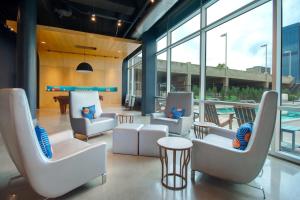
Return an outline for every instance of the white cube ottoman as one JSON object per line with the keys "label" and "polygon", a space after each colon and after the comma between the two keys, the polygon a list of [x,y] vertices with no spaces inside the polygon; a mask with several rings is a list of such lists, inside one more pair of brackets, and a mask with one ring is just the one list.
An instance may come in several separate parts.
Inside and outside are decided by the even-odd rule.
{"label": "white cube ottoman", "polygon": [[113,131],[113,153],[128,154],[134,155],[138,155],[138,134],[139,130],[143,127],[143,124],[125,123],[117,126]]}
{"label": "white cube ottoman", "polygon": [[159,148],[157,144],[157,140],[163,137],[169,136],[168,135],[168,126],[164,125],[156,125],[150,124],[152,125],[144,125],[139,132],[139,155],[148,156],[159,156]]}

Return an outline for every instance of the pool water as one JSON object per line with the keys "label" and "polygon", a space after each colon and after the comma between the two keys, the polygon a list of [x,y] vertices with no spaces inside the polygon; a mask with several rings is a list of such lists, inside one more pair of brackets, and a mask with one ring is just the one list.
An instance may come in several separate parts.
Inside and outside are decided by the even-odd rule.
{"label": "pool water", "polygon": [[[283,121],[287,121],[296,119],[300,119],[300,112],[287,111],[283,111],[285,112],[282,112],[281,116],[281,120]],[[225,107],[227,108],[217,108],[217,112],[220,114],[225,114],[234,113],[234,109],[229,107]],[[256,109],[256,114],[258,110],[259,109]]]}

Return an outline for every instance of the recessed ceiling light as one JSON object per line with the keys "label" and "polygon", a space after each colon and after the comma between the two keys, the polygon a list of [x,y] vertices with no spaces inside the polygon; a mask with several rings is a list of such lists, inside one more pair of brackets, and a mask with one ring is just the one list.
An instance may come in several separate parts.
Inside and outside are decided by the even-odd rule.
{"label": "recessed ceiling light", "polygon": [[117,26],[120,27],[122,26],[122,20],[118,20],[117,22]]}
{"label": "recessed ceiling light", "polygon": [[93,14],[91,16],[91,21],[95,22],[96,20],[96,16],[97,15]]}
{"label": "recessed ceiling light", "polygon": [[45,41],[41,41],[41,44],[46,44],[46,42]]}
{"label": "recessed ceiling light", "polygon": [[150,0],[151,3],[154,3],[156,1],[154,0]]}

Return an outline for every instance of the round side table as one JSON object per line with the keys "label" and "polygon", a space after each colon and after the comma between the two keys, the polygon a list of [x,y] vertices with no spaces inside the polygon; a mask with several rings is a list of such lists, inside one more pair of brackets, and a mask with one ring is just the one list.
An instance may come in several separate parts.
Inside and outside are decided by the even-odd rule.
{"label": "round side table", "polygon": [[[160,158],[162,166],[162,176],[161,181],[162,185],[169,189],[174,190],[179,190],[185,188],[187,185],[187,170],[190,159],[190,150],[193,145],[191,141],[187,139],[183,138],[175,137],[163,137],[158,140],[157,143],[159,146]],[[178,157],[179,159],[179,166],[180,167],[176,168],[176,163]],[[169,160],[168,153],[172,153],[172,159]]]}
{"label": "round side table", "polygon": [[203,139],[204,134],[207,135],[208,133],[208,131],[209,127],[213,127],[217,125],[216,124],[209,122],[194,122],[194,133],[196,138],[199,139]]}

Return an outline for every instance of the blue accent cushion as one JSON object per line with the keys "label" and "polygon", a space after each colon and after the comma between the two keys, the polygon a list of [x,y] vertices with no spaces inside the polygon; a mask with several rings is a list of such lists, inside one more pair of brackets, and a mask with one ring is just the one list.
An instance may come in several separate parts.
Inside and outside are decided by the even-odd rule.
{"label": "blue accent cushion", "polygon": [[247,146],[250,139],[252,133],[253,123],[245,123],[240,126],[234,139],[233,140],[233,147],[237,149],[244,150],[245,150]]}
{"label": "blue accent cushion", "polygon": [[51,145],[49,141],[48,135],[45,129],[41,127],[38,124],[35,128],[36,135],[38,139],[40,146],[45,156],[50,159],[52,158],[52,152]]}
{"label": "blue accent cushion", "polygon": [[95,105],[91,105],[93,106],[83,107],[82,110],[82,116],[89,119],[93,119],[95,118],[96,108],[95,110]]}
{"label": "blue accent cushion", "polygon": [[178,119],[182,117],[183,115],[184,117],[185,109],[181,109],[174,107],[171,109],[172,117],[174,119]]}

